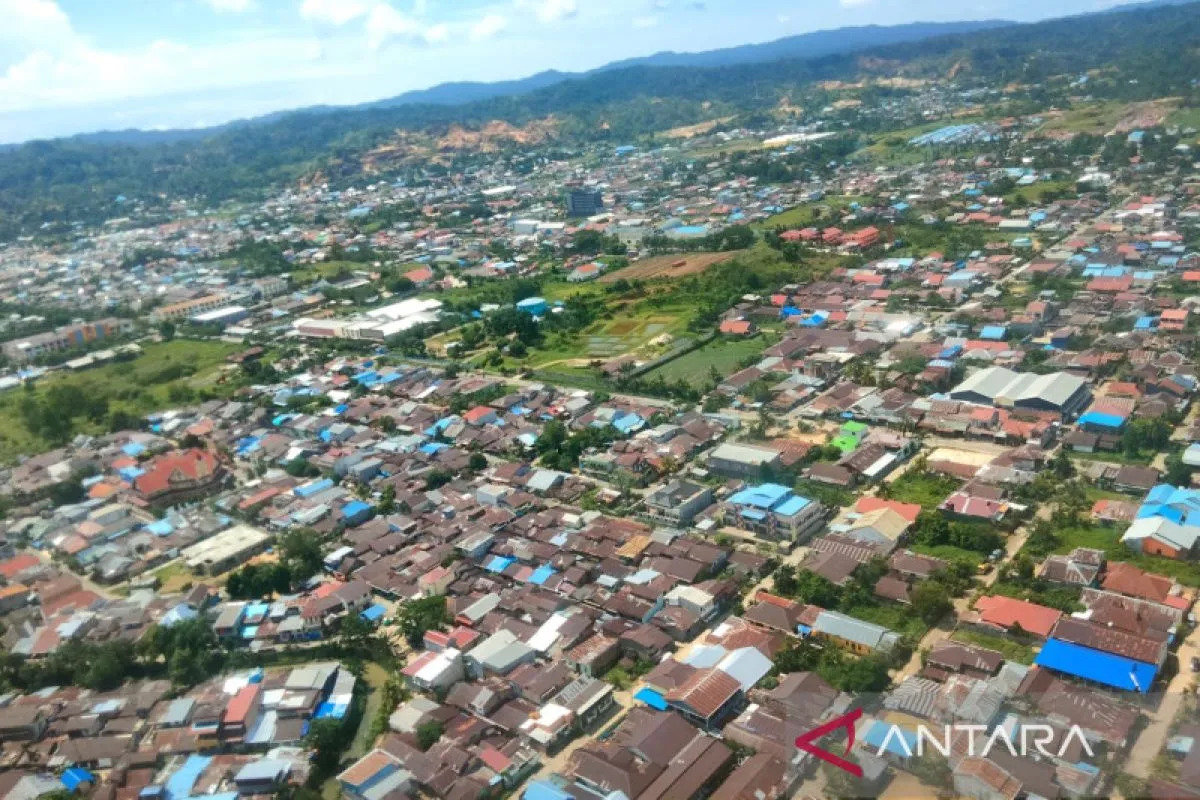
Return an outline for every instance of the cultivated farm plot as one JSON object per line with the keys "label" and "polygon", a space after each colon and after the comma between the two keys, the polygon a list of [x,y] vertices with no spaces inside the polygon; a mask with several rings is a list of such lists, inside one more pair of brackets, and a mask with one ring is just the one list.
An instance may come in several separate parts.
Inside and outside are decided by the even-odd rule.
{"label": "cultivated farm plot", "polygon": [[699,273],[714,265],[727,261],[737,255],[737,251],[655,256],[639,261],[623,269],[603,275],[598,279],[598,283],[611,284],[621,279],[630,280],[655,280],[677,278]]}

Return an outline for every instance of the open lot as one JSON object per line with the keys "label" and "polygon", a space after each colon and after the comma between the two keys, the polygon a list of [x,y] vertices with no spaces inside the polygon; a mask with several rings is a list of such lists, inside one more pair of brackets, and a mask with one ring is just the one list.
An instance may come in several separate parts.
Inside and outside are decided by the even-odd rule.
{"label": "open lot", "polygon": [[[218,390],[219,372],[227,356],[241,349],[240,345],[223,342],[178,339],[170,342],[145,344],[143,354],[130,361],[117,362],[78,372],[60,371],[40,380],[31,388],[13,390],[0,397],[0,462],[11,462],[19,456],[39,453],[51,448],[53,444],[27,428],[20,409],[22,403],[30,399],[41,399],[55,386],[68,386],[80,389],[90,398],[100,397],[108,401],[109,412],[119,409],[140,415],[172,406],[172,387],[176,387],[175,396],[180,397],[179,391]],[[98,423],[79,418],[77,422],[79,430],[90,433],[105,432],[104,420]]]}
{"label": "open lot", "polygon": [[742,360],[760,353],[771,343],[761,334],[753,337],[734,339],[721,337],[646,374],[647,378],[651,380],[661,376],[670,383],[682,379],[697,387],[705,385],[710,379],[711,370],[715,369],[723,376],[728,376],[737,370]]}
{"label": "open lot", "polygon": [[599,283],[610,284],[622,279],[629,280],[656,280],[677,278],[702,272],[712,266],[729,260],[737,255],[739,251],[729,251],[655,256],[633,263],[629,267],[605,274],[598,279]]}

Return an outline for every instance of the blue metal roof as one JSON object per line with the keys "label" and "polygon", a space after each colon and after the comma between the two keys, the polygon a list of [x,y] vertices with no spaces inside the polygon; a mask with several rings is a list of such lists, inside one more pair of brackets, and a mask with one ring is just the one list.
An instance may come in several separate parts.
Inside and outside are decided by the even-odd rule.
{"label": "blue metal roof", "polygon": [[634,694],[634,699],[639,701],[659,711],[664,711],[668,709],[668,705],[662,695],[658,692],[647,687],[644,687]]}
{"label": "blue metal roof", "polygon": [[1045,643],[1034,663],[1072,676],[1128,691],[1148,692],[1157,674],[1157,666],[1052,638]]}
{"label": "blue metal roof", "polygon": [[365,621],[374,622],[379,620],[386,614],[386,608],[379,604],[374,604],[361,611],[360,615]]}
{"label": "blue metal roof", "polygon": [[529,783],[522,796],[524,800],[572,800],[573,796],[549,781],[543,780],[537,780]]}
{"label": "blue metal roof", "polygon": [[1119,428],[1123,426],[1125,422],[1125,418],[1115,414],[1105,413],[1093,411],[1089,411],[1079,418],[1079,423],[1086,425],[1094,425],[1109,428]]}
{"label": "blue metal roof", "polygon": [[60,779],[66,789],[73,792],[81,785],[87,783],[95,783],[95,776],[87,770],[81,767],[72,767],[64,771]]}
{"label": "blue metal roof", "polygon": [[989,325],[983,327],[980,332],[980,338],[987,340],[1003,340],[1008,332],[1003,325]]}
{"label": "blue metal roof", "polygon": [[755,486],[748,487],[736,493],[730,498],[730,502],[739,505],[748,505],[760,508],[771,508],[785,499],[791,494],[791,490],[786,486],[770,483]]}
{"label": "blue metal roof", "polygon": [[535,570],[529,578],[529,582],[538,585],[545,583],[556,571],[550,565],[542,565]]}
{"label": "blue metal roof", "polygon": [[517,560],[515,558],[502,556],[494,556],[484,567],[489,571],[495,573],[501,573]]}
{"label": "blue metal roof", "polygon": [[299,497],[306,498],[312,496],[333,487],[334,483],[330,478],[324,478],[296,487],[292,492]]}

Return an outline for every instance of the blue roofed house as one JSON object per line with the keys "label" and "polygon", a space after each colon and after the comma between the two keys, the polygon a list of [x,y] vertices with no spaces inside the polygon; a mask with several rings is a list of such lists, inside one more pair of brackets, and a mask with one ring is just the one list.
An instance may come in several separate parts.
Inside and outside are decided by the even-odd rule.
{"label": "blue roofed house", "polygon": [[772,538],[796,540],[816,532],[824,523],[824,510],[820,503],[797,495],[788,487],[771,482],[747,487],[731,495],[723,504],[728,523]]}
{"label": "blue roofed house", "polygon": [[1034,664],[1089,682],[1126,691],[1148,692],[1167,656],[1169,639],[1165,633],[1145,629],[1137,633],[1075,617],[1061,617],[1035,660]]}
{"label": "blue roofed house", "polygon": [[1128,547],[1138,552],[1178,559],[1189,557],[1197,552],[1200,539],[1200,490],[1189,489],[1161,484],[1152,488],[1139,508],[1134,521],[1124,533],[1120,541]]}

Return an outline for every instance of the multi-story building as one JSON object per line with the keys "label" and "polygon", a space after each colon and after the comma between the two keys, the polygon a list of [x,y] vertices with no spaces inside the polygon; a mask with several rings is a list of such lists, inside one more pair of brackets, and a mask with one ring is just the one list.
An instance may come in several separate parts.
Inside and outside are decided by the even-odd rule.
{"label": "multi-story building", "polygon": [[647,493],[644,501],[643,516],[654,522],[674,527],[684,528],[689,526],[696,514],[708,507],[713,501],[712,490],[708,487],[681,480],[673,480]]}
{"label": "multi-story building", "polygon": [[115,317],[88,322],[78,322],[47,332],[5,342],[2,346],[4,355],[11,361],[18,363],[27,363],[49,353],[84,347],[90,343],[129,334],[133,329],[133,321]]}
{"label": "multi-story building", "polygon": [[568,192],[567,199],[567,212],[569,217],[587,217],[600,213],[604,207],[601,193],[597,190],[585,189],[573,189]]}

